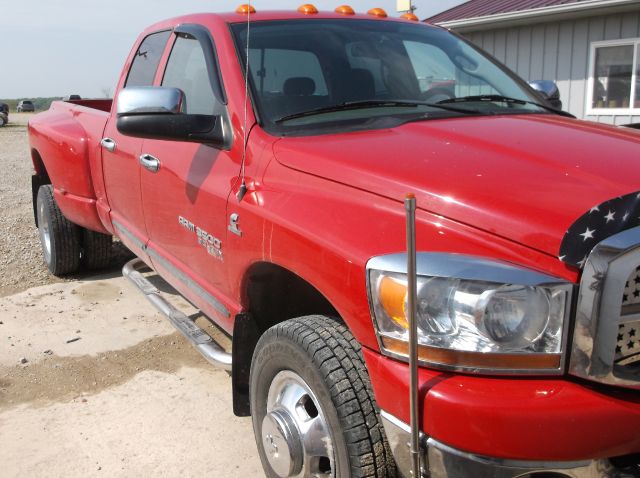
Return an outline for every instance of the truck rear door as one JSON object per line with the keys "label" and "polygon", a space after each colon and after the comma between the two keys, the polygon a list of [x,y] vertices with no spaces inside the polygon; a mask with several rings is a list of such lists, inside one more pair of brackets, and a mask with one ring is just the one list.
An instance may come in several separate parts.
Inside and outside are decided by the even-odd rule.
{"label": "truck rear door", "polygon": [[[141,169],[139,160],[142,144],[142,139],[124,136],[116,130],[116,115],[117,101],[114,101],[110,118],[106,126],[102,141],[103,172],[108,201],[111,209],[111,219],[118,235],[127,246],[139,256],[146,259],[144,247],[148,237],[144,219],[140,183]],[[160,31],[146,36],[139,45],[135,53],[126,77],[121,80],[120,88],[130,86],[152,86],[164,51],[171,34],[171,31]]]}

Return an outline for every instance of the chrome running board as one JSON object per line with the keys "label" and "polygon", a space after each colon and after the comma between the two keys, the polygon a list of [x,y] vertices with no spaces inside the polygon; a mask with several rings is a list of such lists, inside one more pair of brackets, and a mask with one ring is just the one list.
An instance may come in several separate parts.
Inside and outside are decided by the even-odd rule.
{"label": "chrome running board", "polygon": [[154,285],[136,269],[147,266],[140,258],[136,258],[125,264],[122,271],[124,276],[132,282],[159,311],[168,318],[172,325],[203,355],[205,359],[213,365],[224,370],[231,371],[232,365],[232,355],[224,350],[216,341],[185,314],[176,308],[166,300]]}

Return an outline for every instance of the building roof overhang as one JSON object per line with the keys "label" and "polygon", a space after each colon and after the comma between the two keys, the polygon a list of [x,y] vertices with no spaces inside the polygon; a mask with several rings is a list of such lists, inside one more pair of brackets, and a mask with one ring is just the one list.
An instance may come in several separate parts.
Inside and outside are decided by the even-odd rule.
{"label": "building roof overhang", "polygon": [[640,10],[640,2],[636,0],[586,0],[578,2],[526,10],[516,11],[491,15],[440,22],[434,24],[463,33],[476,31],[510,27],[538,23],[580,18],[589,16],[618,13],[636,10]]}

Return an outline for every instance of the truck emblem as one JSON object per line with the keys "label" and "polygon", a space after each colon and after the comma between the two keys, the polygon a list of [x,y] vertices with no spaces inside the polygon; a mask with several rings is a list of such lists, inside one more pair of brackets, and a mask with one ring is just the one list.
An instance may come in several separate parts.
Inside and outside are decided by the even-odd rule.
{"label": "truck emblem", "polygon": [[242,232],[239,228],[238,226],[239,216],[236,212],[230,215],[228,230],[233,233],[241,237],[242,236]]}
{"label": "truck emblem", "polygon": [[179,224],[189,232],[195,233],[197,239],[197,243],[205,249],[208,254],[223,262],[222,241],[198,226],[189,220],[179,215],[178,220]]}

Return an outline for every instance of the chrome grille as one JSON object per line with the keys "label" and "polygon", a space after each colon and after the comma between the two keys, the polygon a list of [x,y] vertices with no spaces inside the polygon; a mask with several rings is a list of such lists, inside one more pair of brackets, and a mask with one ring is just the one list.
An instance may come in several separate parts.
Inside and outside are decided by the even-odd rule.
{"label": "chrome grille", "polygon": [[614,362],[619,366],[624,366],[633,364],[640,361],[640,320],[633,320],[629,322],[625,322],[625,317],[633,317],[640,312],[640,266],[631,273],[626,283],[622,299],[621,312],[621,316],[623,323],[619,324]]}
{"label": "chrome grille", "polygon": [[622,315],[633,313],[640,309],[640,266],[632,272],[625,285],[622,303]]}
{"label": "chrome grille", "polygon": [[640,321],[636,321],[629,323],[620,325],[617,340],[616,353],[615,360],[616,364],[623,366],[632,364],[636,362],[640,362]]}
{"label": "chrome grille", "polygon": [[636,389],[640,389],[640,265],[640,226],[619,233],[602,241],[593,248],[586,261],[583,269],[576,312],[569,371],[573,375],[602,383]]}

